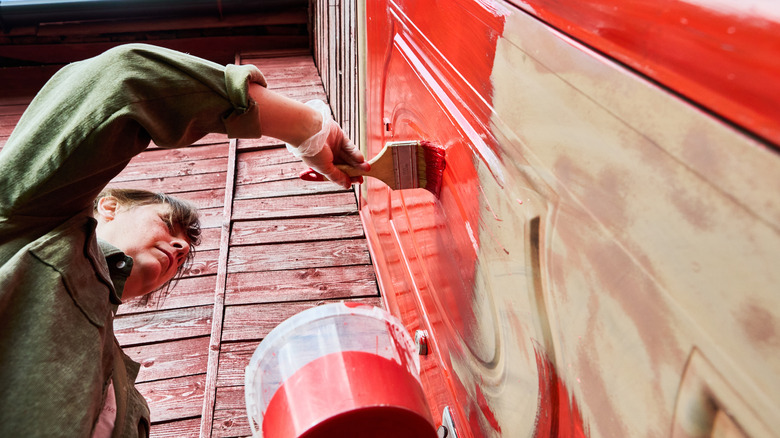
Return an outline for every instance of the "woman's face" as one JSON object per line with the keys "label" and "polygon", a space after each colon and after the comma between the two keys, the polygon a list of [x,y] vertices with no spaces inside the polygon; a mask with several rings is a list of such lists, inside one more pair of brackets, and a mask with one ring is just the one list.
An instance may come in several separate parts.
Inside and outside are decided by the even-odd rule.
{"label": "woman's face", "polygon": [[147,294],[159,288],[175,276],[179,268],[186,260],[190,247],[184,230],[178,229],[167,221],[169,206],[165,204],[142,205],[127,209],[117,204],[113,198],[102,198],[99,202],[97,236],[118,248],[133,259],[133,266],[130,277],[127,279],[122,297],[127,299]]}

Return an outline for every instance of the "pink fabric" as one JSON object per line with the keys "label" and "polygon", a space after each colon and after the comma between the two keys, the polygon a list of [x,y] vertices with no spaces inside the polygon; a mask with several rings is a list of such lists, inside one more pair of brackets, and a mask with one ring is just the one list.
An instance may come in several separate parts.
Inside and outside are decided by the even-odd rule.
{"label": "pink fabric", "polygon": [[106,396],[105,402],[103,408],[100,413],[98,420],[93,431],[92,438],[110,438],[114,428],[117,412],[116,399],[114,390],[113,381],[110,381]]}

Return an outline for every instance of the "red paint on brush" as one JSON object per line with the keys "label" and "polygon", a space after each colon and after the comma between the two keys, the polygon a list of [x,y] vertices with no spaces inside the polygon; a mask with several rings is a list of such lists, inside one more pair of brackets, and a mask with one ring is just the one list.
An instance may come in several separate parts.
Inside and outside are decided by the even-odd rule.
{"label": "red paint on brush", "polygon": [[424,155],[426,184],[424,188],[438,197],[441,189],[444,169],[446,167],[445,152],[444,148],[428,141],[421,141],[420,144],[423,149]]}
{"label": "red paint on brush", "polygon": [[575,399],[570,397],[565,384],[558,374],[554,365],[543,351],[535,347],[535,353],[539,383],[537,417],[534,438],[560,437],[575,438],[587,438],[580,410]]}

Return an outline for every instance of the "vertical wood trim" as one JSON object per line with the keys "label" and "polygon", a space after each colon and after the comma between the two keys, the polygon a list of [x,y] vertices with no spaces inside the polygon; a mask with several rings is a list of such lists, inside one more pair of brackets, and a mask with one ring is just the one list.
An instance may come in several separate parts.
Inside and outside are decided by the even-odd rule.
{"label": "vertical wood trim", "polygon": [[[356,43],[357,47],[356,53],[358,68],[357,75],[357,105],[355,106],[358,110],[357,115],[367,114],[366,93],[366,85],[367,71],[366,60],[367,56],[366,21],[366,0],[357,0],[357,21],[356,25],[357,31]],[[364,148],[367,143],[367,124],[366,117],[355,117],[355,123],[357,127],[357,133],[355,133],[355,139],[359,139],[361,148]],[[360,196],[357,201],[360,202]],[[365,149],[362,150],[365,154]]]}
{"label": "vertical wood trim", "polygon": [[366,133],[366,119],[360,115],[365,114],[365,80],[366,68],[364,55],[366,48],[365,34],[366,30],[365,13],[366,9],[365,0],[310,0],[313,32],[316,37],[314,41],[314,61],[319,73],[329,103],[335,119],[342,127],[347,134],[365,153]]}
{"label": "vertical wood trim", "polygon": [[335,119],[355,142],[361,145],[365,142],[362,136],[362,121],[359,104],[363,92],[362,88],[364,69],[360,50],[364,50],[365,42],[360,39],[364,37],[365,26],[364,21],[365,7],[364,0],[309,0],[312,9],[313,33],[317,36],[314,42],[314,60]]}
{"label": "vertical wood trim", "polygon": [[[204,394],[199,437],[208,438],[212,436],[214,412],[216,397],[216,389],[225,305],[225,296],[227,280],[227,271],[232,215],[232,209],[236,179],[237,155],[237,139],[230,139],[229,145],[223,217],[221,230],[218,269],[214,295],[214,299],[206,379],[204,386]],[[240,65],[240,55],[236,54],[235,65]]]}

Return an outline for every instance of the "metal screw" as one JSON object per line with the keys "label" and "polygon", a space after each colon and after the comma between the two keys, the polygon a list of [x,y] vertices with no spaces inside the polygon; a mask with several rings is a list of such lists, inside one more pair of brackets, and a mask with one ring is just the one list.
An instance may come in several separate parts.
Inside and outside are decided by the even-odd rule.
{"label": "metal screw", "polygon": [[441,425],[437,430],[437,438],[447,438],[447,437],[449,433],[448,429],[443,425]]}
{"label": "metal screw", "polygon": [[423,330],[416,330],[414,339],[419,355],[427,355],[429,351],[428,344],[428,336],[427,331]]}

